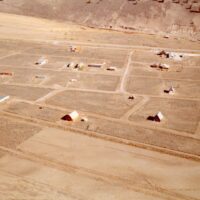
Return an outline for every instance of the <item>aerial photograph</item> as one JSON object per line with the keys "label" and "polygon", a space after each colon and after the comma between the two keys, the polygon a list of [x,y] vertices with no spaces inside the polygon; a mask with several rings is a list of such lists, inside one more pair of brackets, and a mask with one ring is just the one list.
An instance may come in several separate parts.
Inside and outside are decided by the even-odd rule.
{"label": "aerial photograph", "polygon": [[200,0],[0,0],[0,200],[200,200]]}

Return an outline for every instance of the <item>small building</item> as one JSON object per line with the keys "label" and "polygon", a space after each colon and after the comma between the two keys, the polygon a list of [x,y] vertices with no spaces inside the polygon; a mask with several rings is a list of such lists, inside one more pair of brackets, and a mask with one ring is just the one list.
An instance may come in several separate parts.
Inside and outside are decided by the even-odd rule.
{"label": "small building", "polygon": [[156,68],[162,70],[167,70],[171,67],[167,64],[157,63],[153,63],[155,64],[151,64],[150,67],[152,68]]}
{"label": "small building", "polygon": [[189,1],[185,6],[186,9],[191,9],[192,5]]}
{"label": "small building", "polygon": [[172,85],[169,89],[169,94],[171,94],[171,95],[175,93],[175,90]]}
{"label": "small building", "polygon": [[118,68],[114,67],[111,66],[107,68],[107,71],[116,71],[117,69]]}
{"label": "small building", "polygon": [[79,113],[76,111],[74,111],[62,117],[61,119],[65,121],[77,121],[79,118]]}
{"label": "small building", "polygon": [[72,69],[76,67],[77,64],[73,63],[75,62],[70,62],[67,66],[67,67],[72,68]]}
{"label": "small building", "polygon": [[161,64],[157,63],[153,63],[155,64],[151,64],[150,67],[153,68],[159,68],[159,65]]}
{"label": "small building", "polygon": [[181,61],[183,57],[183,54],[174,52],[167,52],[163,50],[157,53],[157,55],[161,57],[166,58],[173,59],[177,61]]}
{"label": "small building", "polygon": [[13,76],[13,72],[0,72],[0,75],[3,76]]}
{"label": "small building", "polygon": [[77,82],[77,79],[70,79],[70,82]]}
{"label": "small building", "polygon": [[159,67],[161,70],[167,70],[171,67],[167,64],[161,64],[160,62]]}
{"label": "small building", "polygon": [[70,52],[80,52],[80,47],[78,46],[72,46],[74,45],[70,46],[69,50],[70,48]]}
{"label": "small building", "polygon": [[35,78],[40,79],[45,79],[47,77],[44,75],[35,75]]}
{"label": "small building", "polygon": [[164,35],[163,38],[168,39],[169,39],[169,35]]}
{"label": "small building", "polygon": [[103,64],[91,63],[93,64],[88,64],[88,67],[99,68],[101,68]]}
{"label": "small building", "polygon": [[78,65],[78,69],[81,70],[83,70],[85,68],[85,64],[83,63],[79,63]]}
{"label": "small building", "polygon": [[157,122],[161,122],[164,118],[163,114],[160,112],[159,112],[154,116],[150,116],[146,119],[148,120]]}
{"label": "small building", "polygon": [[9,99],[11,97],[9,96],[0,96],[0,103],[1,103]]}
{"label": "small building", "polygon": [[183,54],[174,52],[170,52],[169,54],[169,58],[174,60],[177,61],[181,61],[183,58]]}
{"label": "small building", "polygon": [[164,90],[164,92],[170,94],[171,95],[175,94],[175,89],[172,85],[168,90]]}
{"label": "small building", "polygon": [[41,58],[34,64],[39,65],[44,65],[48,63],[48,60],[44,58]]}
{"label": "small building", "polygon": [[160,112],[158,112],[154,117],[154,121],[159,122],[161,122],[164,118],[163,114]]}
{"label": "small building", "polygon": [[191,5],[190,12],[200,13],[200,2],[198,3],[194,3]]}
{"label": "small building", "polygon": [[134,96],[129,96],[128,99],[130,100],[134,100],[135,99]]}
{"label": "small building", "polygon": [[157,55],[159,55],[161,57],[169,58],[169,53],[163,50],[157,53]]}

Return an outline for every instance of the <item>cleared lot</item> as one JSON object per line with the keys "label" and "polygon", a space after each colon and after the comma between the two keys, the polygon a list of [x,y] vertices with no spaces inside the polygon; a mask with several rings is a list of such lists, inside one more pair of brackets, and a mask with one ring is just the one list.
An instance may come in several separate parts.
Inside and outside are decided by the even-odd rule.
{"label": "cleared lot", "polygon": [[[198,147],[200,144],[199,140],[184,136],[174,134],[170,130],[188,131],[188,134],[194,133],[195,129],[198,128],[198,124],[192,121],[188,122],[181,114],[179,114],[176,107],[177,112],[172,113],[173,111],[169,114],[175,114],[172,118],[168,120],[168,113],[164,113],[166,118],[163,122],[159,124],[154,122],[150,122],[146,121],[146,116],[139,116],[140,111],[134,115],[130,116],[130,120],[134,122],[133,124],[121,121],[117,121],[110,119],[106,119],[92,116],[87,114],[87,115],[83,112],[80,113],[82,116],[87,116],[89,120],[86,124],[80,121],[75,123],[65,122],[61,124],[64,128],[70,126],[84,130],[95,132],[105,135],[108,135],[137,142],[145,144],[149,144],[156,147],[160,147],[164,149],[174,150],[178,152],[188,153],[192,155],[200,155],[200,152]],[[66,114],[70,112],[70,110],[63,111],[46,107],[39,109],[40,106],[23,103],[19,103],[15,104],[12,104],[5,110],[12,113],[31,118],[38,119],[50,122],[55,122],[60,121],[61,117]],[[192,119],[196,120],[199,118],[199,114],[198,109]],[[161,127],[169,128],[169,130],[164,130],[160,130]],[[147,111],[146,110],[147,115],[150,113],[148,108],[144,107]],[[177,120],[179,116],[180,119],[174,122],[173,123],[173,118],[176,118]],[[144,128],[141,126],[142,124],[150,127],[148,128]],[[184,108],[189,110],[190,109],[188,108]]]}
{"label": "cleared lot", "polygon": [[42,129],[40,127],[35,125],[31,125],[27,123],[18,121],[19,120],[14,120],[0,115],[1,120],[0,121],[0,136],[1,140],[0,141],[0,145],[6,147],[14,149],[15,148],[22,142],[26,140]]}
{"label": "cleared lot", "polygon": [[31,87],[27,86],[23,86],[7,85],[1,85],[0,88],[0,95],[4,96],[8,95],[12,97],[13,96],[19,98],[25,99],[28,100],[36,100],[42,96],[43,96],[52,91],[51,89],[41,88]]}
{"label": "cleared lot", "polygon": [[[0,59],[0,65],[4,67],[4,65],[8,65],[12,67],[20,67],[33,68],[37,69],[41,67],[45,69],[46,68],[55,69],[57,70],[62,68],[65,64],[69,62],[70,58],[68,57],[64,58],[60,57],[49,57],[44,54],[37,54],[39,55],[19,53],[15,55],[11,55],[5,58]],[[40,58],[44,58],[43,57],[49,60],[47,64],[42,66],[36,65],[35,64]]]}
{"label": "cleared lot", "polygon": [[[186,67],[196,67],[200,65],[200,56],[191,56],[187,54],[185,55],[183,52],[183,58],[179,61],[180,60],[175,60],[171,58],[162,58],[159,56],[155,54],[157,54],[156,51],[137,50],[136,50],[135,49],[133,56],[132,55],[132,60],[135,62],[143,62],[149,64],[151,64],[157,62],[165,63],[169,64],[173,66],[177,66],[182,65]],[[172,50],[171,52],[173,52]],[[177,53],[179,53],[178,51]]]}
{"label": "cleared lot", "polygon": [[146,120],[148,116],[153,116],[159,111],[161,111],[165,117],[164,121],[159,124],[157,124],[161,127],[163,127],[174,130],[177,130],[181,132],[195,133],[196,130],[200,119],[200,103],[199,101],[177,100],[173,99],[155,98],[151,98],[145,105],[130,117],[130,120],[134,122],[155,126],[157,123]]}
{"label": "cleared lot", "polygon": [[0,152],[0,158],[4,156],[5,154],[5,152],[1,151]]}
{"label": "cleared lot", "polygon": [[170,71],[161,71],[154,68],[151,68],[150,65],[146,64],[143,65],[145,66],[142,66],[138,64],[132,64],[131,66],[130,77],[131,75],[135,76],[154,77],[156,78],[159,77],[167,79],[184,79],[196,81],[199,81],[200,73],[200,67],[198,68],[187,68],[183,66],[175,66],[170,69],[168,70]]}
{"label": "cleared lot", "polygon": [[[194,98],[199,100],[200,96],[200,81],[196,82],[184,81],[182,81],[167,80],[164,82],[164,86],[163,91],[167,89],[171,86],[173,86],[174,87],[176,91],[174,97],[179,97],[189,99],[187,98],[191,99]],[[167,95],[166,93],[165,95]]]}
{"label": "cleared lot", "polygon": [[128,100],[128,96],[126,95],[117,94],[113,93],[113,94],[102,93],[90,92],[81,91],[77,91],[69,90],[71,91],[66,91],[59,94],[51,98],[47,101],[47,104],[63,107],[63,108],[74,109],[89,112],[107,116],[118,118],[126,112],[133,106],[138,104],[137,103],[143,98],[139,97],[134,100],[130,104],[130,100]]}
{"label": "cleared lot", "polygon": [[[35,69],[7,67],[0,67],[0,72],[14,72],[13,76],[0,76],[0,82],[3,83],[10,83],[31,84],[38,85],[40,84],[45,85],[51,87],[58,85],[64,87],[69,87],[87,89],[93,89],[106,90],[113,91],[116,89],[119,82],[120,76],[114,76],[111,74],[102,74],[84,73],[75,71],[71,71],[67,70],[63,71],[62,72],[44,69]],[[37,76],[42,77],[44,76],[44,78],[37,78]],[[76,81],[72,81],[70,80],[75,80]]]}
{"label": "cleared lot", "polygon": [[51,73],[51,77],[52,76],[49,80],[45,82],[45,85],[50,86],[56,85],[60,85],[64,87],[75,88],[83,89],[102,90],[112,91],[116,90],[117,86],[119,82],[120,77],[118,76],[114,76],[95,74],[88,74],[72,72],[63,72],[59,73]]}
{"label": "cleared lot", "polygon": [[10,83],[30,84],[39,84],[44,81],[44,79],[38,78],[35,77],[39,75],[46,76],[47,79],[49,75],[50,77],[50,72],[46,70],[34,69],[30,69],[25,67],[23,68],[7,66],[1,66],[0,69],[1,72],[12,72],[13,74],[13,76],[8,77],[2,76],[0,77],[0,81]]}
{"label": "cleared lot", "polygon": [[77,59],[75,58],[82,59],[90,59],[94,58],[98,60],[103,60],[110,61],[112,65],[115,65],[122,68],[124,66],[125,60],[128,54],[128,51],[126,50],[118,50],[102,48],[80,47],[80,52],[75,53],[69,51],[69,45],[67,45],[63,47],[49,46],[43,46],[32,49],[25,51],[27,53],[34,54],[60,56],[65,56],[72,59]]}
{"label": "cleared lot", "polygon": [[[60,191],[57,196],[65,199],[69,196],[73,199],[88,199],[88,193],[92,199],[98,200],[103,199],[134,199],[134,198],[147,200],[172,198],[183,199],[189,199],[198,198],[199,192],[195,190],[200,174],[198,163],[191,161],[137,148],[76,134],[69,132],[59,131],[55,129],[45,129],[18,147],[18,148],[27,158],[39,160],[34,163],[25,159],[14,158],[13,156],[4,157],[0,162],[0,172],[7,172],[7,175],[12,174],[20,179],[20,185],[23,186],[22,179],[27,180],[29,184],[33,183],[33,189],[36,195],[40,196],[48,191],[51,186],[53,191]],[[21,191],[16,190],[19,198],[21,194],[31,196],[32,189],[26,189]],[[17,183],[10,178],[9,185],[14,187]],[[1,184],[5,183],[6,179],[1,176]],[[44,186],[39,188],[43,182]],[[18,167],[14,167],[15,162]],[[189,192],[186,188],[190,188]]]}
{"label": "cleared lot", "polygon": [[[11,52],[16,51],[14,52],[18,51],[22,51],[26,50],[31,47],[32,47],[32,48],[36,46],[37,44],[34,43],[30,41],[31,42],[22,41],[18,40],[2,39],[1,38],[0,43],[1,50],[7,51],[7,53],[11,51]],[[18,48],[15,48],[16,47]]]}
{"label": "cleared lot", "polygon": [[164,90],[168,90],[170,88],[169,87],[173,86],[176,90],[175,95],[171,96],[170,95],[171,98],[175,97],[188,98],[200,98],[200,82],[198,81],[182,81],[170,79],[165,80],[161,78],[156,78],[158,79],[151,77],[152,78],[146,77],[133,77],[133,76],[128,78],[127,89],[130,93],[133,93],[145,95],[154,95],[165,96],[169,97],[169,96],[169,95],[164,93]]}
{"label": "cleared lot", "polygon": [[4,58],[0,59],[0,64],[3,65],[10,65],[14,67],[18,65],[23,66],[34,66],[34,63],[42,56],[28,55],[23,54],[17,53],[19,54],[9,56],[9,57]]}
{"label": "cleared lot", "polygon": [[17,103],[12,102],[5,110],[8,112],[17,114],[22,116],[29,117],[37,119],[41,119],[42,120],[51,122],[55,122],[61,119],[66,113],[67,112],[57,110],[42,106],[32,104],[21,102],[15,102]]}
{"label": "cleared lot", "polygon": [[[152,128],[148,127],[144,127],[143,129],[142,124],[146,125],[146,124],[143,120],[139,121],[139,125],[138,126],[130,123],[118,122],[110,120],[106,120],[98,118],[92,118],[91,117],[90,122],[89,126],[85,127],[88,130],[99,133],[113,136],[145,144],[149,144],[154,146],[168,149],[191,154],[200,156],[199,144],[200,146],[200,140],[194,139],[189,137],[178,135],[175,134],[167,130],[161,130],[159,129],[159,125],[155,124],[152,125]],[[81,128],[81,123],[80,126]]]}
{"label": "cleared lot", "polygon": [[127,87],[127,91],[131,93],[141,94],[150,95],[162,95],[164,86],[164,80],[160,79],[156,79],[143,77],[130,77],[128,78]]}
{"label": "cleared lot", "polygon": [[[188,106],[186,102],[179,105],[178,102],[167,103],[161,100],[157,101],[152,101],[139,110],[135,114],[130,116],[130,120],[134,123],[123,122],[123,120],[117,121],[110,119],[106,119],[87,114],[83,112],[80,112],[81,116],[87,116],[89,120],[86,124],[80,121],[75,123],[71,122],[63,122],[61,125],[64,127],[68,127],[68,126],[84,130],[96,132],[104,135],[108,135],[141,143],[148,144],[159,147],[195,155],[200,155],[199,149],[200,141],[189,137],[177,135],[171,131],[176,130],[182,132],[186,132],[193,135],[198,127],[199,113],[199,105],[192,105]],[[27,117],[35,119],[39,119],[44,121],[53,122],[59,122],[63,116],[71,111],[70,109],[62,110],[55,109],[42,106],[29,104],[21,102],[13,103],[8,107],[4,109],[5,111]],[[153,113],[157,112],[161,108],[156,104],[161,101],[163,104],[159,104],[161,107],[164,103],[166,105],[165,109],[161,110],[165,117],[164,121],[160,123],[152,122],[147,121],[146,118]],[[187,116],[182,113],[186,112],[188,113],[195,109],[195,112],[191,118],[189,122]],[[154,107],[150,109],[148,105],[152,102],[154,102]],[[148,128],[143,128],[141,125],[148,126]],[[168,129],[165,130],[159,129],[163,127]],[[170,105],[171,109],[167,109]]]}
{"label": "cleared lot", "polygon": [[[2,189],[0,194],[0,198],[7,199],[11,198],[13,193],[17,199],[28,198],[38,199],[44,197],[52,200],[56,198],[70,200],[77,199],[88,199],[88,194],[92,199],[99,200],[108,198],[112,200],[119,199],[141,199],[150,200],[165,199],[169,198],[174,199],[198,199],[199,191],[195,189],[199,179],[200,174],[198,162],[192,161],[129,146],[124,145],[63,131],[59,131],[55,129],[45,129],[22,144],[18,147],[19,153],[18,157],[11,155],[4,156],[0,160],[0,185]],[[95,158],[98,154],[98,159]]]}
{"label": "cleared lot", "polygon": [[4,49],[0,49],[0,60],[1,58],[2,57],[13,54],[15,52],[13,51],[9,51]]}

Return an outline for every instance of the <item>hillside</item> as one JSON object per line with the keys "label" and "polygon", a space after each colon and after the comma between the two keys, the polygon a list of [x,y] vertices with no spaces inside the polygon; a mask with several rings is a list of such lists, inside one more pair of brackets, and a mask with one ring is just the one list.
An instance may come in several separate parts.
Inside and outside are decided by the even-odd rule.
{"label": "hillside", "polygon": [[72,21],[81,24],[102,28],[109,28],[128,31],[139,30],[151,32],[163,32],[186,35],[189,35],[193,37],[199,35],[200,29],[200,0],[159,0],[155,1],[151,0],[34,0],[30,1],[22,0],[4,0],[0,2],[0,11],[4,12],[41,17],[52,19]]}

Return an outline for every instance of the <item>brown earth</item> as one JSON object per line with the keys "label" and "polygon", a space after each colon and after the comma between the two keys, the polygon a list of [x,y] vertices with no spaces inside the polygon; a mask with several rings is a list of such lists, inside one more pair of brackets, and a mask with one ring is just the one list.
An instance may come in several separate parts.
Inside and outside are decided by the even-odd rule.
{"label": "brown earth", "polygon": [[[52,21],[45,19],[0,13],[0,72],[12,72],[12,76],[0,75],[0,95],[9,95],[10,99],[0,103],[0,199],[7,200],[13,199],[52,200],[56,199],[65,200],[122,200],[127,199],[150,200],[199,200],[200,194],[200,169],[199,165],[200,157],[200,100],[199,83],[200,43],[183,38],[170,37],[166,38],[160,35],[152,35],[141,33],[130,34],[109,30],[92,29],[70,23]],[[82,69],[65,67],[70,62],[100,63],[105,62],[105,66],[96,69],[86,66]],[[183,55],[181,60],[176,61],[172,58],[161,58],[155,53],[162,49],[172,52],[176,52]],[[79,119],[73,122],[61,120],[61,117],[76,109],[80,115]],[[152,62],[160,62],[169,64],[171,68],[167,71],[151,68]],[[148,115],[154,115],[159,111],[163,113],[164,118],[160,123],[147,120]],[[34,63],[41,57],[48,58],[48,64],[40,66]],[[170,95],[163,92],[172,84],[175,88],[175,95]],[[69,51],[71,45],[78,46],[82,51],[74,53]],[[106,67],[116,67],[114,71],[108,71]],[[45,77],[38,79],[37,75]]]}
{"label": "brown earth", "polygon": [[178,1],[166,0],[162,3],[157,1],[149,0],[132,1],[126,0],[89,0],[91,1],[81,0],[76,1],[72,0],[39,0],[34,0],[30,1],[22,0],[4,0],[0,2],[0,11],[25,15],[29,15],[38,17],[42,17],[55,20],[70,21],[84,25],[93,26],[95,27],[128,31],[142,30],[151,33],[166,32],[181,35],[189,35],[193,38],[195,36],[199,38],[200,28],[200,3],[198,0],[194,2],[192,0],[186,1],[182,0]]}

